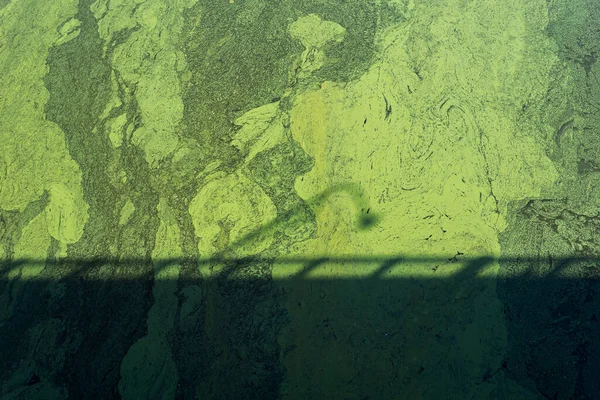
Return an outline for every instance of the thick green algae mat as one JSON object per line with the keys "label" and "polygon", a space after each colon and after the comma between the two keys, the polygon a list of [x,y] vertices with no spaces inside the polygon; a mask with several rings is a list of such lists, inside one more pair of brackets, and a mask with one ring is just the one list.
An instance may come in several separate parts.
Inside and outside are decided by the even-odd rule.
{"label": "thick green algae mat", "polygon": [[593,399],[600,391],[600,302],[599,269],[600,141],[600,6],[593,0],[464,1],[366,0],[175,0],[0,0],[0,394],[2,399],[306,399]]}

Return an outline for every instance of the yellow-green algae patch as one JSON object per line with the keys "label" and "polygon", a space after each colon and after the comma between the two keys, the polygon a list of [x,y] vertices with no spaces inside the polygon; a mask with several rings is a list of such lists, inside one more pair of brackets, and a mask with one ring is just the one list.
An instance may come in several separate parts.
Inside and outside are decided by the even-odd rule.
{"label": "yellow-green algae patch", "polygon": [[120,147],[123,143],[124,135],[124,128],[127,122],[127,116],[123,113],[111,120],[109,124],[109,133],[108,131],[109,138],[113,146],[116,148]]}
{"label": "yellow-green algae patch", "polygon": [[82,22],[77,19],[73,18],[63,24],[58,30],[61,36],[55,43],[55,47],[61,45],[77,37],[80,33],[79,28]]}
{"label": "yellow-green algae patch", "polygon": [[[98,21],[98,30],[105,43],[105,54],[107,54],[109,44],[115,35],[128,31],[132,32],[127,39],[111,50],[112,66],[118,72],[120,81],[127,86],[128,95],[136,100],[140,113],[140,125],[132,128],[130,141],[144,150],[147,162],[154,167],[177,149],[179,142],[177,127],[183,116],[183,102],[181,96],[181,86],[178,74],[186,68],[185,55],[179,50],[178,42],[183,23],[182,11],[194,4],[195,0],[176,1],[176,2],[157,0],[142,2],[98,0],[91,6]],[[116,133],[110,133],[113,143],[121,144],[114,140]]]}
{"label": "yellow-green algae patch", "polygon": [[305,48],[300,59],[300,66],[302,69],[302,74],[307,74],[322,67],[325,63],[326,58],[325,53],[322,48],[330,42],[338,43],[343,40],[346,33],[346,29],[335,22],[322,20],[317,14],[310,14],[301,18],[289,25],[289,33],[292,37],[301,41]]}
{"label": "yellow-green algae patch", "polygon": [[[46,72],[46,60],[48,50],[61,37],[56,28],[75,13],[76,1],[61,1],[40,5],[25,1],[12,3],[0,11],[0,46],[4,49],[0,55],[0,76],[3,94],[0,100],[0,112],[7,117],[0,120],[1,165],[3,173],[0,177],[0,208],[7,210],[23,210],[29,202],[37,199],[54,184],[63,184],[61,191],[69,197],[71,204],[67,207],[85,208],[80,184],[81,174],[78,166],[71,158],[66,147],[63,133],[55,124],[45,120],[43,107],[49,96],[42,79]],[[85,222],[85,211],[77,214],[65,215],[64,225],[80,225]],[[30,18],[31,10],[35,10],[41,18]],[[69,240],[76,240],[76,228]],[[18,35],[23,30],[29,31],[28,35]],[[57,202],[67,197],[55,197]]]}
{"label": "yellow-green algae patch", "polygon": [[[47,71],[46,58],[51,47],[75,38],[79,21],[72,18],[76,10],[77,1],[62,1],[40,4],[36,2],[25,1],[12,3],[0,11],[0,71],[2,94],[0,98],[0,113],[4,116],[0,121],[0,209],[24,211],[28,204],[41,198],[45,192],[49,194],[49,202],[43,213],[32,219],[24,229],[19,240],[15,245],[13,257],[36,261],[46,258],[51,237],[57,241],[62,255],[66,255],[66,245],[79,241],[88,217],[88,206],[84,200],[81,184],[81,170],[68,153],[64,134],[56,124],[45,119],[44,106],[50,97],[44,85],[43,78]],[[25,265],[19,279],[32,279],[44,269],[39,262],[31,266]]]}
{"label": "yellow-green algae patch", "polygon": [[[21,236],[18,242],[15,246],[14,253],[15,257],[19,259],[34,260],[45,259],[50,245],[50,236],[48,233],[47,222],[43,215],[38,215],[24,228]],[[38,264],[36,268],[25,268],[24,273],[19,274],[25,278],[32,277],[39,273],[43,265]]]}
{"label": "yellow-green algae patch", "polygon": [[[477,53],[480,61],[468,59],[474,51],[467,39],[459,46],[443,30],[456,19],[470,22],[480,11],[448,5],[444,10],[444,19],[434,20],[440,42],[420,69],[421,81],[412,68],[414,46],[410,29],[417,31],[419,24],[401,25],[381,39],[381,60],[357,81],[342,85],[325,82],[319,90],[310,90],[296,95],[291,113],[291,130],[294,138],[315,160],[315,167],[296,183],[296,188],[305,200],[336,183],[353,181],[361,185],[377,211],[384,216],[377,229],[356,235],[356,244],[352,238],[343,203],[332,205],[330,210],[319,214],[320,231],[324,237],[340,237],[338,250],[362,248],[369,252],[388,253],[417,248],[419,253],[440,250],[450,251],[467,237],[479,237],[482,243],[469,242],[468,246],[481,253],[497,253],[496,233],[502,230],[506,204],[512,200],[538,196],[542,188],[551,186],[558,174],[545,153],[534,127],[517,126],[510,115],[516,112],[515,104],[489,101],[495,97],[519,99],[525,89],[513,83],[513,74],[498,81],[496,69],[488,67],[486,60],[497,58],[503,42],[499,37],[487,45],[491,56],[487,57],[482,44]],[[525,95],[542,98],[548,79],[549,69],[555,60],[549,42],[539,36],[533,38],[539,46],[533,55],[544,62],[538,63],[535,83]],[[525,30],[520,13],[536,15],[537,9],[529,4],[522,10],[501,9],[507,20],[515,21],[512,36],[525,43],[531,29]],[[518,68],[522,62],[518,53],[500,59],[504,67]],[[464,34],[477,44],[484,26],[477,24]],[[432,233],[431,241],[422,242]]]}
{"label": "yellow-green algae patch", "polygon": [[346,29],[335,22],[322,20],[317,14],[311,14],[300,18],[289,26],[289,31],[292,37],[299,39],[308,51],[312,48],[320,48],[330,41],[341,42],[345,36]]}
{"label": "yellow-green algae patch", "polygon": [[257,154],[266,151],[287,140],[279,108],[279,102],[274,102],[249,111],[235,120],[235,124],[242,127],[236,133],[231,143],[235,147],[239,149],[241,154],[245,157],[245,163],[249,163]]}
{"label": "yellow-green algae patch", "polygon": [[84,225],[87,219],[87,205],[81,204],[81,200],[77,197],[82,195],[81,191],[76,194],[72,193],[63,183],[59,183],[50,185],[49,190],[50,203],[46,209],[46,218],[50,235],[64,245],[77,242],[83,233]]}
{"label": "yellow-green algae patch", "polygon": [[[210,257],[221,251],[231,248],[237,256],[241,257],[259,253],[267,248],[273,240],[269,231],[262,232],[260,227],[276,218],[276,210],[271,200],[258,185],[246,177],[241,169],[234,173],[211,181],[201,188],[190,204],[189,211],[192,218],[196,235],[199,239],[198,248],[201,257]],[[245,236],[259,232],[252,240],[242,240]]]}
{"label": "yellow-green algae patch", "polygon": [[128,223],[131,217],[135,210],[135,206],[129,198],[124,205],[121,211],[121,213],[119,221],[119,225],[124,225]]}

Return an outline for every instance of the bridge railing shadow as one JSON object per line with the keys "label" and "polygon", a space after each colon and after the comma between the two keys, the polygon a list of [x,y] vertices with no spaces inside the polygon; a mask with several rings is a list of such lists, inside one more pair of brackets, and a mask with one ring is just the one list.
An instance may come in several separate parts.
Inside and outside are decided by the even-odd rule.
{"label": "bridge railing shadow", "polygon": [[[398,265],[417,265],[407,271],[408,275],[428,279],[461,279],[475,276],[494,263],[533,263],[546,262],[543,256],[522,256],[508,257],[455,255],[451,256],[423,256],[404,254],[385,255],[315,255],[308,257],[288,256],[265,257],[261,256],[232,257],[219,255],[205,258],[197,257],[177,257],[154,260],[150,258],[92,257],[84,259],[33,259],[25,258],[9,260],[0,260],[0,281],[23,280],[51,280],[71,278],[93,280],[165,279],[186,279],[185,272],[172,275],[159,274],[163,269],[173,265],[193,265],[200,269],[212,265],[221,265],[226,266],[210,277],[216,279],[236,278],[235,272],[257,263],[275,264],[279,266],[291,265],[297,266],[286,275],[286,279],[300,279],[307,278],[323,264],[339,264],[344,266],[338,277],[346,276],[352,279],[369,278],[374,279],[383,278]],[[510,278],[522,277],[526,279],[541,278],[555,278],[568,279],[582,277],[565,275],[570,265],[585,263],[592,267],[598,265],[599,257],[591,256],[565,256],[552,258],[552,265],[543,272],[532,275],[533,269],[524,269],[521,276],[512,273]],[[452,273],[428,274],[424,277],[421,265],[435,264],[440,265],[452,266]],[[100,268],[110,266],[117,268],[102,276],[93,273]],[[39,272],[35,274],[28,274],[28,268]],[[596,279],[593,272],[587,279]],[[40,266],[45,269],[39,274]],[[161,275],[155,278],[154,274]],[[593,268],[589,271],[595,272]]]}
{"label": "bridge railing shadow", "polygon": [[[118,398],[121,362],[135,343],[149,334],[149,314],[152,307],[164,307],[163,315],[170,314],[173,321],[165,330],[164,340],[177,371],[178,399],[198,395],[211,398],[279,398],[281,393],[298,390],[301,395],[316,398],[329,392],[341,398],[355,392],[365,397],[375,381],[381,383],[382,399],[396,394],[431,396],[460,392],[470,384],[493,385],[502,379],[511,382],[505,396],[527,393],[530,398],[569,398],[577,394],[599,393],[594,372],[600,370],[600,288],[597,257],[574,256],[548,260],[548,256],[525,257],[471,257],[467,255],[424,257],[401,254],[373,256],[255,257],[234,258],[219,256],[203,259],[177,258],[159,260],[103,258],[52,260],[11,260],[1,264],[0,377],[7,393],[18,387],[13,377],[28,374],[27,381],[51,382],[77,398]],[[155,278],[158,263],[165,268],[170,265],[191,265],[195,268],[180,268],[178,273]],[[198,266],[216,264],[226,266],[214,274],[200,274]],[[46,267],[30,281],[24,269],[42,265]],[[274,280],[269,275],[290,266]],[[49,361],[59,353],[63,362]],[[327,276],[331,268],[337,268],[337,274]],[[497,268],[492,274],[483,273],[488,268]]]}

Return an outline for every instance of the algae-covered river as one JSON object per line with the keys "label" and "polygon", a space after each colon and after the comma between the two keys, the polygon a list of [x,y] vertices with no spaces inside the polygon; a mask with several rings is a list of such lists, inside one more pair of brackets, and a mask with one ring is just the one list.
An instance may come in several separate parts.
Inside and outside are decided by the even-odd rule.
{"label": "algae-covered river", "polygon": [[589,0],[0,0],[0,400],[58,399],[417,399],[600,399],[600,63],[600,1]]}

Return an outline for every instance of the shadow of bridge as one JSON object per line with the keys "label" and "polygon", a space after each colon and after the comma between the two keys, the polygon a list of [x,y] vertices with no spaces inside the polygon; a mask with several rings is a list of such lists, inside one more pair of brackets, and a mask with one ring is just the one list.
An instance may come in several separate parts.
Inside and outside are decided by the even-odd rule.
{"label": "shadow of bridge", "polygon": [[[68,393],[69,398],[118,398],[123,360],[134,344],[144,337],[157,337],[151,354],[167,354],[176,373],[169,375],[161,368],[153,376],[152,357],[139,358],[139,369],[147,371],[146,386],[173,387],[175,398],[430,398],[460,398],[478,392],[477,398],[592,398],[600,389],[597,372],[600,368],[600,284],[596,257],[471,257],[459,254],[445,257],[385,256],[246,257],[237,259],[220,256],[205,259],[173,258],[153,263],[150,259],[16,260],[3,262],[0,277],[2,300],[0,367],[5,396],[22,390],[30,399],[33,388],[51,384]],[[201,275],[202,265],[222,264],[220,271]],[[28,268],[38,269],[34,279],[28,279]],[[150,315],[162,318],[153,328]],[[487,275],[486,268],[497,268]]]}

